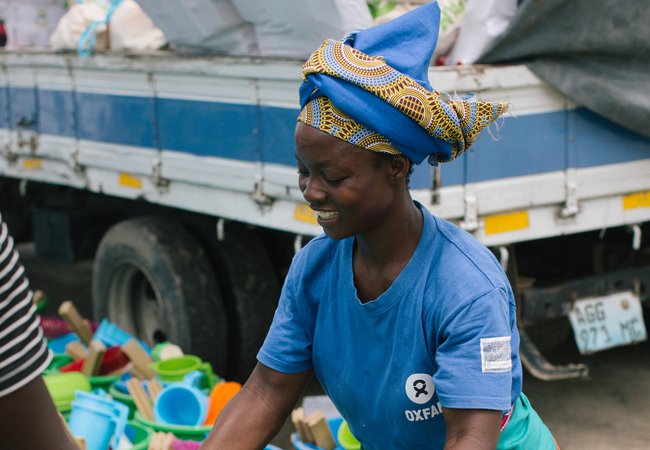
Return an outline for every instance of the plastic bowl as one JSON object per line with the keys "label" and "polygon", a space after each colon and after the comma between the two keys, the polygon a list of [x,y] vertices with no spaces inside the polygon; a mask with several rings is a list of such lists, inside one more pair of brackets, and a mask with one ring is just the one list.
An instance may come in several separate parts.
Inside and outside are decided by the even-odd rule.
{"label": "plastic bowl", "polygon": [[45,375],[43,378],[47,388],[58,411],[62,413],[69,412],[72,407],[71,403],[75,398],[77,390],[91,392],[91,385],[88,378],[83,374],[79,372],[72,372],[70,373],[53,373]]}
{"label": "plastic bowl", "polygon": [[154,431],[150,428],[139,423],[134,421],[128,421],[125,431],[125,434],[132,444],[131,450],[147,450],[151,439],[153,435]]}
{"label": "plastic bowl", "polygon": [[118,380],[120,379],[120,375],[98,375],[89,377],[90,384],[92,389],[102,389],[108,391],[111,386]]}
{"label": "plastic bowl", "polygon": [[72,358],[65,354],[54,354],[51,362],[44,372],[45,374],[54,373],[58,373],[60,367],[64,366],[72,361]]}
{"label": "plastic bowl", "polygon": [[130,420],[134,418],[134,413],[136,409],[135,403],[132,397],[128,394],[126,394],[117,389],[113,384],[108,392],[111,397],[115,400],[125,405],[129,408],[129,418]]}
{"label": "plastic bowl", "polygon": [[205,439],[212,428],[212,426],[188,426],[164,424],[150,421],[142,417],[137,410],[134,414],[134,420],[139,423],[156,431],[167,432],[171,432],[173,435],[182,440],[189,440],[200,441]]}
{"label": "plastic bowl", "polygon": [[361,446],[359,441],[354,437],[350,430],[347,422],[343,421],[338,429],[337,435],[337,439],[339,444],[343,449],[348,450],[360,450]]}

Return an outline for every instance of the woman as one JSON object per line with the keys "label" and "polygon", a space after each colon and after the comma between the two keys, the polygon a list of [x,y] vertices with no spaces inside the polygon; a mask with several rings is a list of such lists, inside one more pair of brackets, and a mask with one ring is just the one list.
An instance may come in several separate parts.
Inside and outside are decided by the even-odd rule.
{"label": "woman", "polygon": [[326,233],[310,241],[293,260],[271,328],[258,357],[258,365],[240,393],[225,408],[203,448],[214,449],[261,449],[282,425],[314,371],[364,449],[492,449],[497,448],[556,449],[553,438],[521,393],[521,375],[514,299],[506,277],[491,253],[467,233],[432,215],[409,195],[408,181],[412,166],[427,158],[433,163],[449,161],[466,150],[482,129],[504,112],[508,105],[461,100],[445,101],[428,84],[427,71],[437,37],[440,9],[432,2],[389,23],[350,35],[342,42],[327,40],[303,66],[304,82],[300,90],[302,108],[295,135],[300,189]]}

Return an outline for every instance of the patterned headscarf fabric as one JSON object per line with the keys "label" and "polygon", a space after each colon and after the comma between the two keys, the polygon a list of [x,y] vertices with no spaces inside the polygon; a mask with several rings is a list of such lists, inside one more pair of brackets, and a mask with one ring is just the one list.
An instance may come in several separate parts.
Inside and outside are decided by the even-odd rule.
{"label": "patterned headscarf fabric", "polygon": [[349,143],[368,150],[383,153],[387,153],[395,155],[402,153],[394,147],[394,145],[383,136],[363,126],[335,107],[327,97],[317,97],[306,105],[302,110],[298,118],[299,121],[318,129]]}
{"label": "patterned headscarf fabric", "polygon": [[[303,82],[300,88],[301,113],[298,119],[334,136],[365,148],[372,149],[348,140],[348,136],[360,142],[358,133],[374,136],[371,141],[383,142],[378,148],[389,146],[418,164],[428,157],[431,164],[450,161],[462,154],[472,145],[481,131],[506,111],[509,105],[505,102],[478,102],[471,96],[451,99],[433,89],[428,82],[428,68],[437,39],[440,15],[440,10],[435,2],[416,9],[390,22],[349,35],[343,41],[327,40],[311,56],[302,68]],[[344,117],[358,124],[353,126],[346,122],[346,129],[356,132],[341,132],[340,117]],[[319,119],[314,123],[314,111],[318,111]],[[328,101],[318,100],[325,97]]]}

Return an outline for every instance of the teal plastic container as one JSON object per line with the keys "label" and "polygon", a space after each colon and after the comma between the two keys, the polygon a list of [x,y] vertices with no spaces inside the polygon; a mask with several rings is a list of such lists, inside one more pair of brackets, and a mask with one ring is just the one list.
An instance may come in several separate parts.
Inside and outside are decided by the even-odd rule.
{"label": "teal plastic container", "polygon": [[154,432],[152,429],[134,421],[129,421],[126,426],[124,434],[132,444],[131,450],[147,450],[148,448]]}
{"label": "teal plastic container", "polygon": [[140,424],[152,429],[156,432],[158,431],[165,432],[171,432],[175,436],[181,440],[186,440],[201,441],[205,439],[212,428],[212,426],[207,426],[203,425],[197,426],[187,426],[163,424],[148,420],[144,418],[136,411],[134,415],[134,420]]}

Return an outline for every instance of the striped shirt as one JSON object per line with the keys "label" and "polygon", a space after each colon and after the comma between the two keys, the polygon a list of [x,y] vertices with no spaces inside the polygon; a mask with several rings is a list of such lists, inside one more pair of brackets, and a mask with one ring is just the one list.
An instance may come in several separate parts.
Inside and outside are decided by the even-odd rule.
{"label": "striped shirt", "polygon": [[7,395],[34,380],[49,364],[52,358],[51,353],[48,349],[32,298],[24,268],[20,262],[18,254],[14,249],[13,238],[9,235],[7,227],[0,215],[0,397]]}

